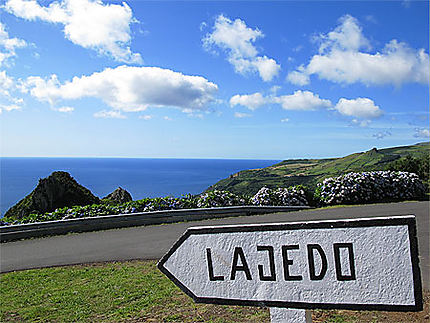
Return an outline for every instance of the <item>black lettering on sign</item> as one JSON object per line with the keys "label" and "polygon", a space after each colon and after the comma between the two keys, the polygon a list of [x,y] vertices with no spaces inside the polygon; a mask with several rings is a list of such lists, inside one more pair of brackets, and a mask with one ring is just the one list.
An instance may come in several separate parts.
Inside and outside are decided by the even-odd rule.
{"label": "black lettering on sign", "polygon": [[[313,280],[322,280],[327,272],[328,264],[326,256],[321,246],[317,244],[311,244],[307,245],[308,256],[309,270],[310,279]],[[321,267],[320,271],[318,275],[316,275],[315,268],[314,250],[317,251],[321,260]]]}
{"label": "black lettering on sign", "polygon": [[222,281],[224,280],[224,276],[215,276],[214,273],[212,261],[211,250],[212,249],[208,248],[206,250],[207,262],[208,266],[209,280],[212,281]]}
{"label": "black lettering on sign", "polygon": [[[356,280],[355,264],[354,261],[353,247],[352,243],[333,243],[335,263],[336,275],[338,281],[343,281]],[[347,249],[349,258],[349,275],[346,275],[342,274],[342,267],[340,257],[340,249]]]}
{"label": "black lettering on sign", "polygon": [[299,245],[286,245],[282,246],[282,253],[284,272],[284,279],[287,281],[299,281],[304,279],[301,275],[293,276],[290,275],[289,267],[293,264],[293,260],[288,259],[288,251],[291,250],[297,250],[299,249]]}
{"label": "black lettering on sign", "polygon": [[269,261],[270,274],[268,275],[264,275],[263,269],[263,265],[258,265],[258,267],[259,277],[261,281],[276,281],[275,263],[274,254],[274,248],[271,246],[257,246],[257,251],[268,251]]}
{"label": "black lettering on sign", "polygon": [[[236,247],[234,251],[233,260],[230,279],[235,280],[237,270],[238,271],[242,271],[245,273],[247,280],[252,280],[251,274],[249,268],[249,267],[246,261],[245,256],[241,247]],[[239,257],[242,264],[243,265],[238,265]]]}

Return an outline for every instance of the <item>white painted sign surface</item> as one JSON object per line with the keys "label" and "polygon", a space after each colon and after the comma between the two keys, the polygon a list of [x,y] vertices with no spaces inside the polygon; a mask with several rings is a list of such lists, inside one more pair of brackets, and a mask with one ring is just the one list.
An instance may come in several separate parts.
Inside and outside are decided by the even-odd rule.
{"label": "white painted sign surface", "polygon": [[303,308],[331,308],[397,310],[418,310],[422,307],[421,288],[415,231],[415,218],[411,216],[399,217],[278,224],[190,228],[163,258],[157,266],[182,289],[197,302],[245,305],[262,305],[278,307]]}

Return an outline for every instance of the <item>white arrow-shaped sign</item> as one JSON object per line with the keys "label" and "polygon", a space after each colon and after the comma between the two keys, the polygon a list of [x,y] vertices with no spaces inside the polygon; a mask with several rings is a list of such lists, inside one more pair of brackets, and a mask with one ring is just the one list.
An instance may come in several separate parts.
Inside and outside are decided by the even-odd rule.
{"label": "white arrow-shaped sign", "polygon": [[239,305],[262,305],[266,306],[311,309],[315,308],[334,309],[416,311],[422,310],[422,295],[417,246],[415,216],[402,216],[396,217],[293,223],[189,228],[160,261],[157,267],[196,302]]}

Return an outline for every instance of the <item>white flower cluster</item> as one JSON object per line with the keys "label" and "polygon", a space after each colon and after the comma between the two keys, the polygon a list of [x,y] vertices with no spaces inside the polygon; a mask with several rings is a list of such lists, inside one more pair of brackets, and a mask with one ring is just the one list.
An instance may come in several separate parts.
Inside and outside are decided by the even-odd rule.
{"label": "white flower cluster", "polygon": [[254,205],[261,205],[284,206],[307,206],[308,202],[306,196],[306,194],[302,187],[298,186],[293,187],[272,189],[265,187],[261,188],[251,199],[251,203]]}
{"label": "white flower cluster", "polygon": [[274,196],[273,191],[272,189],[266,187],[262,187],[251,199],[251,203],[254,205],[275,205],[273,201],[274,200]]}
{"label": "white flower cluster", "polygon": [[218,207],[231,206],[235,206],[246,205],[247,203],[246,199],[242,198],[235,194],[227,191],[214,190],[200,195],[197,200],[197,207],[201,208]]}
{"label": "white flower cluster", "polygon": [[421,181],[416,174],[405,172],[383,171],[371,171],[373,172],[351,173],[342,176],[326,179],[317,186],[317,195],[321,201],[326,204],[344,204],[361,203],[382,201],[417,198],[422,197],[425,193],[425,186]]}

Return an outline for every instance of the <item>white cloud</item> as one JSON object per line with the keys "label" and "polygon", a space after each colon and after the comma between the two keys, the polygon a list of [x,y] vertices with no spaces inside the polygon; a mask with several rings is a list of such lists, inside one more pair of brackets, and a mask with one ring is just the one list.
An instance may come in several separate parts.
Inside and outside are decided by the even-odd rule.
{"label": "white cloud", "polygon": [[14,96],[14,92],[19,90],[18,89],[17,85],[13,77],[8,76],[5,71],[0,71],[0,113],[3,111],[10,111],[17,110],[21,109],[24,103],[23,99]]}
{"label": "white cloud", "polygon": [[139,116],[139,119],[147,120],[151,120],[152,118],[152,116],[150,115],[143,115]]}
{"label": "white cloud", "polygon": [[232,56],[237,57],[254,57],[259,53],[252,43],[257,39],[264,36],[260,30],[247,27],[244,21],[237,19],[233,21],[223,15],[219,15],[216,20],[211,34],[207,34],[203,41],[205,45],[209,46],[215,44],[223,49],[231,51]]}
{"label": "white cloud", "polygon": [[169,116],[164,116],[163,119],[167,121],[172,121],[172,118],[168,117]]}
{"label": "white cloud", "polygon": [[56,108],[55,110],[59,112],[66,113],[70,113],[74,111],[74,108],[72,107],[67,106],[63,106],[63,107]]}
{"label": "white cloud", "polygon": [[282,108],[286,110],[314,110],[318,108],[328,108],[332,106],[330,100],[322,99],[316,94],[309,91],[303,91],[299,90],[294,92],[294,94],[290,95],[286,95],[275,97],[273,98],[273,102],[281,104]]}
{"label": "white cloud", "polygon": [[140,54],[132,53],[129,44],[131,40],[130,24],[136,21],[133,17],[131,8],[124,2],[121,4],[105,4],[100,0],[67,0],[50,2],[49,6],[42,6],[35,0],[8,0],[4,6],[7,11],[18,17],[28,20],[35,20],[39,19],[46,22],[62,24],[64,27],[63,31],[67,39],[76,44],[85,48],[95,50],[100,54],[109,56],[118,61],[130,63],[141,63],[142,61]]}
{"label": "white cloud", "polygon": [[124,119],[127,117],[123,115],[122,116],[121,111],[113,110],[107,111],[109,110],[103,110],[98,112],[97,112],[92,115],[96,118],[109,118],[120,119]]}
{"label": "white cloud", "polygon": [[202,31],[207,27],[207,23],[203,21],[199,26],[199,30]]}
{"label": "white cloud", "polygon": [[250,114],[238,112],[235,112],[234,115],[234,117],[239,118],[245,118],[253,116]]}
{"label": "white cloud", "polygon": [[6,73],[6,71],[0,71],[0,95],[3,96],[9,97],[10,95],[10,89],[12,89],[15,85],[13,78],[9,77]]}
{"label": "white cloud", "polygon": [[150,107],[173,107],[183,109],[203,110],[214,100],[214,95],[218,89],[217,85],[200,76],[191,76],[165,69],[154,67],[142,67],[120,66],[116,68],[107,68],[101,72],[97,72],[87,76],[76,77],[62,84],[54,74],[46,80],[39,77],[29,77],[23,83],[24,89],[37,99],[54,105],[61,100],[71,100],[89,97],[101,99],[110,107],[115,110],[120,110],[125,112],[142,111]]}
{"label": "white cloud", "polygon": [[429,138],[430,136],[430,132],[428,128],[416,128],[415,131],[414,137],[417,138]]}
{"label": "white cloud", "polygon": [[273,59],[266,56],[259,56],[258,49],[252,44],[259,38],[265,37],[259,29],[248,28],[243,20],[237,19],[233,21],[223,15],[219,15],[215,22],[212,33],[208,33],[203,39],[204,48],[210,50],[214,44],[228,53],[228,60],[234,67],[236,72],[242,74],[258,72],[263,81],[271,81],[280,72],[280,65]]}
{"label": "white cloud", "polygon": [[308,76],[302,67],[299,67],[298,71],[294,71],[289,73],[287,76],[287,80],[296,85],[303,86],[309,84],[310,80],[309,75]]}
{"label": "white cloud", "polygon": [[264,56],[262,57],[256,57],[254,61],[252,61],[252,65],[257,69],[263,81],[267,82],[272,80],[279,72],[280,68],[280,65],[273,59],[266,57],[268,56]]}
{"label": "white cloud", "polygon": [[389,131],[381,131],[379,132],[372,135],[372,136],[377,139],[384,139],[384,138],[392,135],[393,134]]}
{"label": "white cloud", "polygon": [[278,94],[277,93],[281,88],[281,86],[275,85],[270,88],[270,92],[274,95]]}
{"label": "white cloud", "polygon": [[4,105],[5,104],[0,104],[0,113],[1,115],[3,111],[7,111],[7,112],[15,110],[19,110],[23,107],[22,106],[14,104]]}
{"label": "white cloud", "polygon": [[261,106],[269,104],[279,104],[284,110],[314,110],[318,108],[328,108],[332,106],[330,100],[322,99],[316,94],[309,91],[303,91],[299,90],[294,92],[294,94],[289,95],[275,96],[273,95],[264,97],[261,93],[258,92],[250,95],[235,95],[230,100],[230,104],[232,107],[236,105],[241,105],[253,110],[254,110]]}
{"label": "white cloud", "polygon": [[21,39],[17,38],[10,38],[8,33],[6,30],[5,25],[0,22],[0,66],[7,66],[12,58],[16,56],[16,49],[23,48],[28,46],[27,42]]}
{"label": "white cloud", "polygon": [[290,119],[288,118],[284,118],[280,120],[282,121],[280,122],[285,123],[290,121]]}
{"label": "white cloud", "polygon": [[369,42],[362,33],[362,29],[359,25],[358,20],[353,17],[349,15],[345,15],[339,19],[340,25],[326,35],[320,35],[320,39],[322,42],[319,50],[320,54],[333,49],[346,50],[357,51],[362,48],[370,48],[370,44]]}
{"label": "white cloud", "polygon": [[290,73],[287,77],[289,81],[297,85],[309,84],[309,75],[317,75],[322,79],[328,80],[333,82],[350,84],[360,82],[366,85],[376,85],[391,84],[398,86],[404,83],[413,82],[427,84],[429,80],[429,56],[424,49],[413,50],[405,43],[399,42],[394,39],[385,45],[382,51],[373,53],[363,51],[370,49],[370,43],[364,36],[357,20],[353,16],[345,15],[340,20],[340,25],[326,35],[319,36],[321,43],[318,54],[313,56],[307,66],[300,66],[297,70]]}
{"label": "white cloud", "polygon": [[359,98],[348,100],[350,99],[341,98],[338,102],[334,108],[343,115],[348,116],[365,119],[373,119],[381,116],[383,112],[379,107],[380,106],[375,105],[374,101],[368,98]]}
{"label": "white cloud", "polygon": [[267,98],[263,97],[262,93],[256,93],[248,95],[234,95],[230,100],[230,106],[232,107],[237,105],[241,105],[249,108],[250,110],[254,110],[267,103]]}
{"label": "white cloud", "polygon": [[[196,111],[201,111],[199,110],[192,109],[188,108],[186,108],[181,110],[182,112],[187,114],[188,117],[199,118],[199,119],[203,119],[204,117],[203,113],[196,113]],[[209,114],[209,110],[206,110],[205,113]],[[214,100],[215,103],[218,100]]]}
{"label": "white cloud", "polygon": [[371,122],[371,120],[366,120],[368,119],[364,120],[354,119],[352,120],[352,124],[357,126],[364,127],[368,127]]}
{"label": "white cloud", "polygon": [[187,116],[196,118],[200,119],[203,119],[204,117],[205,116],[201,113],[196,113],[198,114],[190,114]]}

